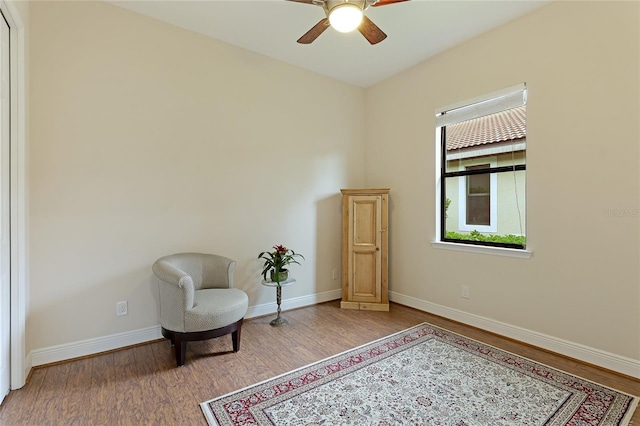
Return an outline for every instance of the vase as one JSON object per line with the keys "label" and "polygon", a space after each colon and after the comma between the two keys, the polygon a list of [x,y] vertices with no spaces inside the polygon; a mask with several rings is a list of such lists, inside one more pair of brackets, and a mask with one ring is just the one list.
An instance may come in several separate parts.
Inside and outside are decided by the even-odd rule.
{"label": "vase", "polygon": [[276,274],[275,270],[271,270],[270,273],[270,277],[272,282],[278,282],[278,283],[286,281],[288,278],[288,270],[282,270]]}

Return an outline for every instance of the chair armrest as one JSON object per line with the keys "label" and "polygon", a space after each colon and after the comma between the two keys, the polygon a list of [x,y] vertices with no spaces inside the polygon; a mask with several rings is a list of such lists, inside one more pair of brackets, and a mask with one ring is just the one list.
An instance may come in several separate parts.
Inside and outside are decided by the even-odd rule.
{"label": "chair armrest", "polygon": [[166,261],[162,260],[157,260],[152,267],[152,271],[157,278],[165,283],[175,286],[182,289],[184,306],[184,310],[192,309],[194,302],[194,296],[195,288],[192,276],[191,275]]}

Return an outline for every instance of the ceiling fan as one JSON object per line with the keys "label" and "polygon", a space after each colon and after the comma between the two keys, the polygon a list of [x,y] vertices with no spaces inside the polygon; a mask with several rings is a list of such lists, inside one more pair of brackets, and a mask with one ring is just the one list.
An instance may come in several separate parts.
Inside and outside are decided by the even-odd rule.
{"label": "ceiling fan", "polygon": [[310,4],[322,7],[325,12],[326,16],[301,37],[296,42],[303,44],[310,44],[330,26],[341,32],[349,32],[357,28],[362,35],[373,45],[383,41],[387,36],[382,30],[367,17],[363,14],[370,6],[374,7],[387,5],[409,0],[289,0],[294,2]]}

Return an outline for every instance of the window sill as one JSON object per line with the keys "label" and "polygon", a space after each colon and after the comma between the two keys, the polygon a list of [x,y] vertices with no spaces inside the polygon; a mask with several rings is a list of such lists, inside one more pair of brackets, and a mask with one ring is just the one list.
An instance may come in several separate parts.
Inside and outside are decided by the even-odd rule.
{"label": "window sill", "polygon": [[517,249],[473,245],[445,242],[433,241],[431,244],[433,248],[475,253],[493,255],[526,259],[530,259],[534,255],[532,251]]}

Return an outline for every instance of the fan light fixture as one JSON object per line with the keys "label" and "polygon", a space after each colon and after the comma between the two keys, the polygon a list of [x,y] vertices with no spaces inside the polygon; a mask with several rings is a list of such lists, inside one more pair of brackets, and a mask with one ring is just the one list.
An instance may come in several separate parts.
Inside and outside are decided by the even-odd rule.
{"label": "fan light fixture", "polygon": [[301,44],[309,44],[313,42],[327,29],[331,26],[336,30],[340,32],[349,32],[357,29],[366,40],[372,45],[379,43],[386,39],[387,35],[374,23],[365,15],[365,11],[370,7],[374,7],[388,5],[407,1],[409,0],[287,0],[294,2],[308,4],[321,7],[325,13],[324,17],[296,41]]}
{"label": "fan light fixture", "polygon": [[360,24],[362,22],[363,14],[362,8],[355,4],[351,3],[343,3],[330,10],[329,17],[329,21],[332,27],[336,29],[337,31],[345,33],[355,30]]}

